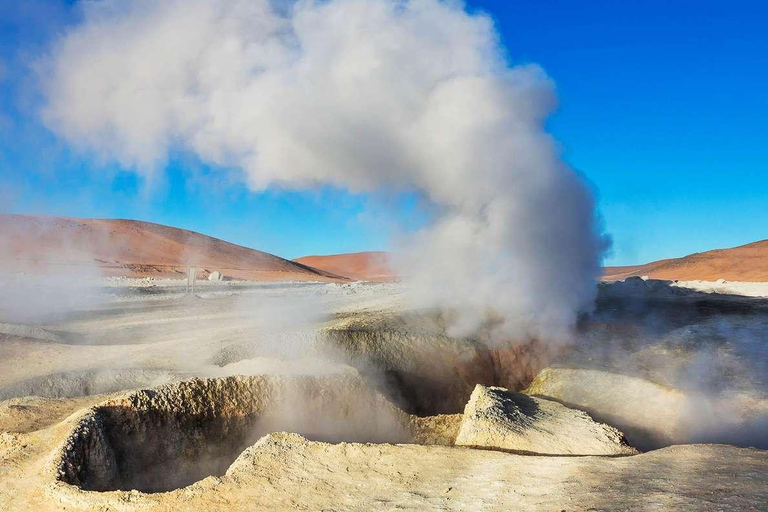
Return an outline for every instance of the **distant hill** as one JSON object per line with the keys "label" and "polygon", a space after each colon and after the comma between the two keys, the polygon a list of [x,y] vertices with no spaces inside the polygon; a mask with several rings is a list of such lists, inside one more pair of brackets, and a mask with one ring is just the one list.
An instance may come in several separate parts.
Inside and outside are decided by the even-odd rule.
{"label": "distant hill", "polygon": [[693,254],[680,258],[661,260],[643,265],[619,267],[605,267],[603,279],[608,280],[621,280],[631,276],[647,276],[658,279],[698,280],[713,281],[720,279],[731,281],[750,281],[761,282],[768,281],[768,239],[729,249],[719,249]]}
{"label": "distant hill", "polygon": [[[107,276],[150,277],[185,277],[188,266],[201,269],[201,277],[206,277],[208,272],[216,270],[231,278],[257,280],[345,281],[349,279],[376,281],[395,280],[396,276],[388,265],[387,252],[365,252],[320,256],[307,256],[290,261],[268,253],[237,245],[192,231],[142,221],[115,219],[84,219],[41,216],[0,214],[0,261],[5,269],[31,272],[54,271],[68,267],[87,267]],[[658,279],[752,281],[768,281],[768,239],[733,248],[714,250],[642,265],[604,268],[603,279],[618,280],[633,276],[647,276]]]}
{"label": "distant hill", "polygon": [[201,269],[201,278],[216,269],[226,276],[238,279],[267,280],[313,280],[334,281],[347,279],[329,272],[312,268],[268,253],[244,247],[191,231],[143,221],[115,219],[84,219],[20,215],[0,215],[0,259],[6,268],[10,265],[20,271],[55,271],[68,267],[94,267],[101,275],[139,277],[184,277],[189,266]]}
{"label": "distant hill", "polygon": [[293,261],[315,268],[335,274],[343,275],[356,280],[377,281],[383,281],[394,280],[396,277],[388,265],[388,253],[379,251],[364,252],[319,256],[307,256],[299,258]]}
{"label": "distant hill", "polygon": [[[658,279],[667,279],[716,281],[721,278],[730,281],[750,281],[759,282],[768,281],[768,239],[733,248],[712,250],[679,258],[662,260],[642,265],[605,267],[603,274],[604,280],[621,280],[633,276],[647,276]],[[347,276],[353,279],[377,281],[394,280],[396,276],[387,264],[388,252],[361,252],[355,253],[320,256],[308,256],[299,258],[294,261],[335,274]]]}

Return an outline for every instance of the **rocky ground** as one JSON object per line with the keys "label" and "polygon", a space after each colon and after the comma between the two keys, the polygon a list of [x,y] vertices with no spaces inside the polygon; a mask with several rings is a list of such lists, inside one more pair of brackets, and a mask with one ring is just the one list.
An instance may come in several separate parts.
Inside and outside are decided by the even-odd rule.
{"label": "rocky ground", "polygon": [[[768,505],[768,452],[750,446],[766,448],[765,305],[761,298],[699,292],[655,282],[632,282],[601,289],[596,311],[582,320],[577,338],[556,350],[529,344],[490,347],[480,339],[455,339],[445,335],[445,319],[434,313],[409,310],[399,285],[351,283],[211,283],[198,287],[196,296],[185,295],[182,282],[114,279],[78,289],[65,308],[53,308],[43,300],[34,315],[20,316],[6,309],[0,319],[0,508],[7,510],[190,510],[319,509],[664,510],[764,510]],[[582,456],[586,447],[608,456]]]}
{"label": "rocky ground", "polygon": [[263,510],[286,509],[313,510],[409,509],[462,510],[764,510],[768,500],[768,455],[765,451],[721,445],[691,445],[675,446],[629,457],[586,457],[534,456],[457,447],[393,444],[328,443],[308,440],[298,434],[276,433],[265,436],[243,451],[221,475],[208,477],[180,489],[157,493],[134,491],[85,491],[78,486],[57,480],[56,471],[64,440],[74,431],[86,410],[32,432],[3,434],[0,438],[0,501],[6,510]]}

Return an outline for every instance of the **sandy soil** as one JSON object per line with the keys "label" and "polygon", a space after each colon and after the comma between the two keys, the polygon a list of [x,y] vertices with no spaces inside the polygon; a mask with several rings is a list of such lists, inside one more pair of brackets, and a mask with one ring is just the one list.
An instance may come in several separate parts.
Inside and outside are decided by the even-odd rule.
{"label": "sandy soil", "polygon": [[64,270],[92,276],[168,277],[177,278],[185,276],[188,267],[199,267],[203,279],[215,269],[230,278],[266,281],[289,280],[318,281],[344,280],[344,278],[269,254],[190,231],[147,222],[115,219],[87,219],[18,215],[0,215],[0,261],[5,267],[23,271],[60,273]]}
{"label": "sandy soil", "polygon": [[713,250],[694,254],[679,258],[662,260],[642,265],[621,267],[605,267],[603,279],[610,280],[622,280],[631,276],[648,276],[655,279],[716,281],[720,280],[762,282],[768,281],[768,239],[733,248]]}
{"label": "sandy soil", "polygon": [[397,277],[387,263],[387,253],[378,251],[363,252],[320,256],[307,256],[299,258],[293,261],[315,268],[324,270],[331,273],[346,276],[355,280],[368,281],[392,281]]}

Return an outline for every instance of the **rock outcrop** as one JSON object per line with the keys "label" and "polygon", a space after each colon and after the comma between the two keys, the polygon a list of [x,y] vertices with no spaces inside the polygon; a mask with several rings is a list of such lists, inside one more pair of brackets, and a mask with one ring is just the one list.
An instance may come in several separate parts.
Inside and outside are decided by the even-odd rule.
{"label": "rock outcrop", "polygon": [[622,432],[611,426],[595,422],[588,414],[564,406],[556,402],[509,391],[503,388],[477,385],[466,406],[456,445],[535,454],[560,455],[630,455],[639,453],[627,444]]}

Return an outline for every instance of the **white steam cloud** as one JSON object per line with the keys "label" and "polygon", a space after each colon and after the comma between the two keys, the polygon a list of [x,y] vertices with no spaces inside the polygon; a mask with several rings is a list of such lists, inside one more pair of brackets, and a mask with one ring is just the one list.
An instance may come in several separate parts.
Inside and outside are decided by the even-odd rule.
{"label": "white steam cloud", "polygon": [[560,159],[557,145],[544,130],[544,120],[555,104],[553,85],[538,66],[509,67],[490,18],[466,12],[461,2],[430,0],[339,0],[284,2],[261,0],[107,0],[83,3],[83,21],[67,31],[53,47],[45,80],[48,103],[43,115],[48,126],[72,144],[150,176],[161,169],[170,151],[190,151],[209,164],[242,171],[254,191],[273,185],[296,189],[327,183],[354,191],[372,191],[382,187],[421,191],[441,212],[433,224],[408,240],[397,262],[411,280],[418,304],[457,310],[455,332],[468,333],[480,327],[490,311],[497,321],[493,333],[505,337],[560,337],[572,326],[579,311],[590,307],[604,243],[598,228],[591,194],[581,178]]}

